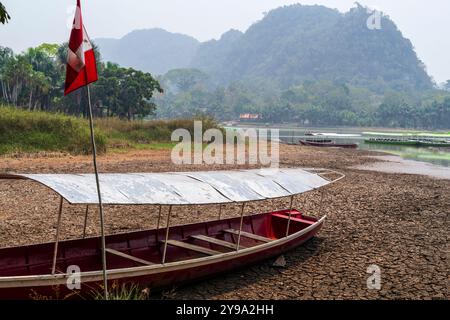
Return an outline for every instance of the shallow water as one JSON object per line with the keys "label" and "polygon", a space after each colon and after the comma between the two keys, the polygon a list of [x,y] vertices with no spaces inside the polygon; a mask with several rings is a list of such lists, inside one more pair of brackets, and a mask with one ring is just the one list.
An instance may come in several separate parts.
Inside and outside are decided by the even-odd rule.
{"label": "shallow water", "polygon": [[363,165],[352,167],[353,169],[374,171],[381,172],[391,173],[410,174],[423,175],[435,178],[440,179],[450,180],[450,168],[429,163],[414,160],[410,160],[404,159],[398,156],[375,156],[370,158],[375,158],[382,161]]}
{"label": "shallow water", "polygon": [[[313,138],[309,136],[305,136],[305,132],[322,133],[316,138],[324,138],[328,137],[340,143],[359,143],[359,149],[385,152],[402,157],[404,159],[413,160],[430,163],[446,167],[450,167],[450,148],[421,148],[405,146],[395,146],[379,144],[368,144],[364,143],[365,139],[380,137],[385,137],[389,134],[395,136],[406,136],[411,135],[410,131],[389,131],[385,129],[377,130],[371,129],[369,130],[361,128],[281,128],[273,127],[272,129],[279,129],[280,140],[289,143],[298,143],[299,139]],[[443,135],[439,132],[429,132],[425,133],[417,133],[416,135],[433,137],[433,135],[438,136]],[[270,129],[261,127],[253,127],[257,129]]]}

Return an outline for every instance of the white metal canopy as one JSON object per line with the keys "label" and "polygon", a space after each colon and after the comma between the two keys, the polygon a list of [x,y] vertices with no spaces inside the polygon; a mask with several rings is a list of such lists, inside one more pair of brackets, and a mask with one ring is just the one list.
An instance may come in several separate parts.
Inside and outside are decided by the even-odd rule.
{"label": "white metal canopy", "polygon": [[[188,172],[156,173],[106,174],[100,174],[100,179],[103,203],[111,205],[175,205],[214,204],[255,201],[290,196],[310,191],[326,185],[332,182],[316,173],[302,169],[257,169],[255,170]],[[98,199],[94,175],[90,174],[20,174],[7,176],[15,178],[28,179],[39,182],[53,190],[72,204],[78,204],[91,205],[98,204]]]}

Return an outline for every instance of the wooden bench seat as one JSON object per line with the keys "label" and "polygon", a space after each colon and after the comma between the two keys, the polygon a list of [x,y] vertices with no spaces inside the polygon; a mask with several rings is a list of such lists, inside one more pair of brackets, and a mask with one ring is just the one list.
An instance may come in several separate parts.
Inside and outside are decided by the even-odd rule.
{"label": "wooden bench seat", "polygon": [[[236,244],[222,240],[215,238],[210,237],[203,235],[194,235],[190,237],[197,240],[203,241],[220,246],[235,250],[237,246]],[[242,245],[240,245],[240,249],[245,249],[246,247]]]}
{"label": "wooden bench seat", "polygon": [[116,250],[107,248],[105,251],[110,254],[121,257],[125,259],[131,260],[135,262],[140,263],[144,265],[153,265],[154,263],[132,256]]}
{"label": "wooden bench seat", "polygon": [[[313,225],[315,222],[308,220],[296,217],[295,216],[291,216],[291,221],[299,222],[304,223],[309,225]],[[288,221],[289,217],[288,215],[278,214],[272,214],[273,217],[276,217],[286,219],[287,219]]]}
{"label": "wooden bench seat", "polygon": [[[201,253],[207,255],[212,255],[221,254],[221,252],[203,247],[184,242],[175,240],[168,240],[167,243],[169,245],[178,247],[182,248]],[[160,242],[165,243],[164,239]]]}
{"label": "wooden bench seat", "polygon": [[[243,231],[241,231],[241,237],[245,237],[248,238],[262,242],[268,243],[273,241],[272,239],[257,235]],[[232,229],[228,229],[223,231],[226,233],[229,233],[235,235],[239,235],[239,231],[237,230]]]}

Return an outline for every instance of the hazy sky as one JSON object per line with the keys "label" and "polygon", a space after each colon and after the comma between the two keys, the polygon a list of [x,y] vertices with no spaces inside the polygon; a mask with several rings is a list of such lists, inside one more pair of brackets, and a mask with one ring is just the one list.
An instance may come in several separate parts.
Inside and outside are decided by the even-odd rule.
{"label": "hazy sky", "polygon": [[[126,0],[82,0],[84,21],[91,38],[104,37],[120,37],[135,29],[160,27],[172,32],[184,33],[203,41],[219,37],[223,33],[232,28],[244,31],[254,22],[263,18],[263,13],[280,6],[299,2],[303,4],[321,4],[345,12],[354,5],[355,0]],[[405,36],[411,40],[420,59],[424,61],[430,74],[439,82],[450,79],[450,42],[448,20],[450,9],[450,0],[358,0],[361,4],[379,9],[391,17]],[[0,45],[10,47],[17,51],[46,42],[62,42],[67,40],[69,33],[67,23],[74,17],[71,8],[77,2],[73,0],[0,0],[6,6],[12,17],[11,22],[5,26],[0,25]]]}

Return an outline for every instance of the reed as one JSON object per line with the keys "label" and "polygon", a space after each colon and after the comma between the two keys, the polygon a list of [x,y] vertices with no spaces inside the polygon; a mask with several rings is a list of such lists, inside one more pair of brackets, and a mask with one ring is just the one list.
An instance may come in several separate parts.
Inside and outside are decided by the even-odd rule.
{"label": "reed", "polygon": [[[113,283],[113,284],[109,290],[108,295],[108,300],[148,300],[150,292],[149,289],[141,289],[138,285],[134,284],[128,284],[130,285],[125,284],[119,285],[117,283]],[[104,300],[104,296],[103,289],[94,292],[94,300]]]}

